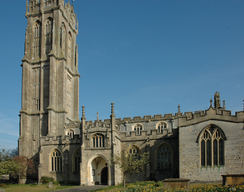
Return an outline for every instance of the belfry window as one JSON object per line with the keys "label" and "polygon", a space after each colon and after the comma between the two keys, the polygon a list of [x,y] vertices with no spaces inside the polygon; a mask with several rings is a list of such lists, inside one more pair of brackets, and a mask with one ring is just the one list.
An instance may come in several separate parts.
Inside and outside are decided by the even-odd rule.
{"label": "belfry window", "polygon": [[40,57],[41,41],[41,27],[40,23],[37,22],[34,27],[34,56],[36,57]]}
{"label": "belfry window", "polygon": [[156,128],[158,129],[160,133],[162,133],[164,129],[168,128],[167,127],[167,124],[165,122],[161,122],[159,123],[158,123]]}
{"label": "belfry window", "polygon": [[136,134],[139,134],[137,135],[141,134],[142,129],[142,125],[140,124],[136,124],[134,127],[134,131],[136,131]]}
{"label": "belfry window", "polygon": [[76,151],[74,154],[74,171],[79,171],[80,169],[81,155],[81,149],[80,148],[77,150]]}
{"label": "belfry window", "polygon": [[66,44],[65,46],[66,38],[66,31],[64,23],[62,23],[60,29],[60,47],[65,57],[65,48]]}
{"label": "belfry window", "polygon": [[52,25],[52,20],[49,19],[46,24],[46,54],[49,54],[52,49],[52,27],[53,23]]}
{"label": "belfry window", "polygon": [[157,168],[160,169],[171,169],[172,167],[172,151],[170,147],[166,144],[163,144],[158,148],[157,153]]}
{"label": "belfry window", "polygon": [[93,146],[95,148],[101,147],[105,147],[104,140],[104,135],[100,134],[96,134],[92,136]]}
{"label": "belfry window", "polygon": [[219,166],[224,165],[224,136],[221,130],[217,127],[213,125],[211,125],[203,131],[201,135],[200,140],[201,160],[201,166]]}
{"label": "belfry window", "polygon": [[52,152],[51,157],[51,170],[54,171],[62,171],[62,156],[60,151],[56,149]]}

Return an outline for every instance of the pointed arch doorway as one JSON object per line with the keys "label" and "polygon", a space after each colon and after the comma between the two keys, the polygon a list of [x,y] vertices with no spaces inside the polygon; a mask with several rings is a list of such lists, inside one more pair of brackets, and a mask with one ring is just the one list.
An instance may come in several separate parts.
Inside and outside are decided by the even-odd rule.
{"label": "pointed arch doorway", "polygon": [[86,182],[87,180],[87,185],[107,185],[111,185],[110,174],[110,167],[108,166],[108,162],[107,158],[100,154],[98,155],[96,155],[92,156],[88,162],[87,171],[87,175]]}

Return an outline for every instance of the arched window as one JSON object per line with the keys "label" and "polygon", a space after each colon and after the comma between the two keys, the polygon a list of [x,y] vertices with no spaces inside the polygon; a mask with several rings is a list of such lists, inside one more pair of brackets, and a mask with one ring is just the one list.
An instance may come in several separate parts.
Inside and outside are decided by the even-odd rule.
{"label": "arched window", "polygon": [[172,151],[170,147],[166,144],[162,144],[161,147],[160,145],[157,151],[157,168],[160,169],[171,169],[172,167]]}
{"label": "arched window", "polygon": [[41,43],[41,24],[38,22],[36,22],[34,28],[34,50],[33,48],[34,52],[34,56],[36,57],[40,57]]}
{"label": "arched window", "polygon": [[93,146],[94,147],[105,147],[104,140],[104,135],[100,134],[95,134],[92,136]]}
{"label": "arched window", "polygon": [[65,48],[66,44],[65,46],[66,36],[66,31],[64,23],[62,23],[60,29],[60,47],[65,57]]}
{"label": "arched window", "polygon": [[76,150],[74,154],[74,171],[79,171],[80,169],[81,155],[81,149],[80,148]]}
{"label": "arched window", "polygon": [[165,122],[162,122],[158,123],[156,127],[159,131],[160,133],[164,132],[162,131],[167,128],[167,124]]}
{"label": "arched window", "polygon": [[48,21],[47,19],[46,28],[46,54],[49,54],[52,49],[52,32],[53,24],[51,19],[49,19]]}
{"label": "arched window", "polygon": [[134,127],[134,131],[136,131],[136,134],[139,134],[137,135],[141,134],[142,129],[143,129],[141,124],[136,124]]}
{"label": "arched window", "polygon": [[68,34],[68,53],[67,58],[68,60],[67,62],[70,66],[71,64],[71,60],[72,62],[71,57],[72,50],[71,52],[72,48],[72,36],[70,31]]}
{"label": "arched window", "polygon": [[51,157],[51,170],[54,171],[62,171],[62,155],[60,151],[56,149],[52,152]]}
{"label": "arched window", "polygon": [[139,148],[136,146],[134,145],[130,147],[127,152],[130,157],[131,155],[133,159],[139,159],[140,161],[141,156],[141,152]]}
{"label": "arched window", "polygon": [[67,133],[67,135],[70,137],[68,138],[73,138],[74,136],[74,130],[70,129],[69,129]]}
{"label": "arched window", "polygon": [[224,165],[224,138],[225,138],[223,133],[218,127],[214,125],[210,125],[203,131],[200,137],[199,144],[200,142],[201,158],[201,166],[219,166]]}

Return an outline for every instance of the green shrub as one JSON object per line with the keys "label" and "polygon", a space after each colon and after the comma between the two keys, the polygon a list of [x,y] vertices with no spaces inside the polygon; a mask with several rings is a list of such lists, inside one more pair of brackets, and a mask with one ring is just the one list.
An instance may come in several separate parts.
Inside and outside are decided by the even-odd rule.
{"label": "green shrub", "polygon": [[144,183],[140,182],[140,185],[130,185],[126,188],[126,192],[143,192],[148,191],[153,192],[157,192],[157,189],[153,183],[145,185]]}
{"label": "green shrub", "polygon": [[161,187],[165,186],[164,185],[163,181],[158,181],[156,184],[156,186]]}
{"label": "green shrub", "polygon": [[40,180],[42,184],[46,184],[50,182],[53,182],[55,180],[51,177],[44,176],[40,178],[42,179]]}
{"label": "green shrub", "polygon": [[53,184],[60,185],[60,182],[58,181],[53,181]]}

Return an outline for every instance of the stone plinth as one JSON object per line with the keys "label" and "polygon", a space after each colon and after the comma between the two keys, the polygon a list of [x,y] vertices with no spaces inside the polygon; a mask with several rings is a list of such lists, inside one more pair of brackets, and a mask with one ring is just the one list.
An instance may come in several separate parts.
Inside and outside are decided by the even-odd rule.
{"label": "stone plinth", "polygon": [[244,174],[228,174],[226,175],[221,175],[223,179],[223,185],[240,185],[244,184]]}
{"label": "stone plinth", "polygon": [[189,188],[189,181],[191,180],[187,179],[174,178],[171,178],[163,180],[164,186],[166,188],[174,188],[172,189],[181,188]]}

